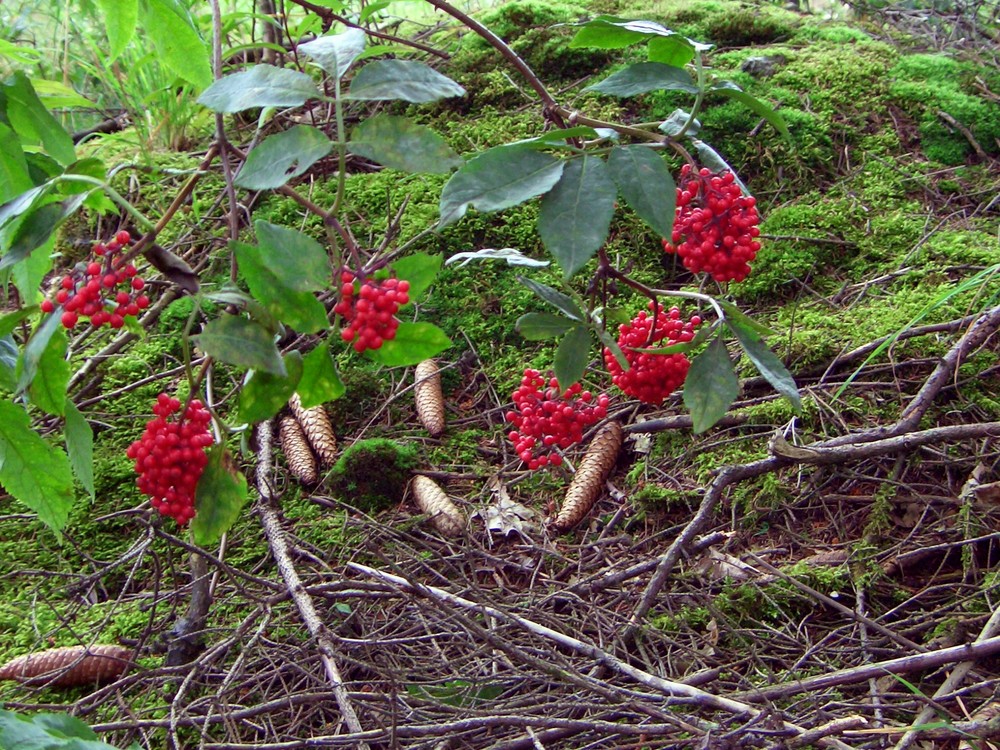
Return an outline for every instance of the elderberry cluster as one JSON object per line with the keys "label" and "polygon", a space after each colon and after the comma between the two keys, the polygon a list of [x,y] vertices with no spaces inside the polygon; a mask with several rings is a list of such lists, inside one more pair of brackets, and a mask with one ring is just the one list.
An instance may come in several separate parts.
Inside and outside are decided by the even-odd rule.
{"label": "elderberry cluster", "polygon": [[134,468],[138,475],[137,484],[140,491],[151,497],[151,504],[160,514],[174,518],[180,527],[186,525],[194,516],[195,489],[208,461],[205,449],[214,442],[208,428],[211,420],[210,413],[199,400],[192,400],[178,420],[169,419],[181,409],[181,402],[161,392],[153,409],[155,418],[147,423],[144,434],[127,449],[127,456],[135,462]]}
{"label": "elderberry cluster", "polygon": [[395,338],[399,322],[395,315],[399,308],[409,302],[409,281],[392,278],[381,280],[368,278],[358,284],[359,274],[346,270],[341,273],[341,299],[334,307],[334,312],[342,316],[346,323],[340,334],[345,342],[353,342],[353,348],[359,353],[369,349],[379,349],[384,341]]}
{"label": "elderberry cluster", "polygon": [[642,310],[631,322],[620,326],[618,343],[630,367],[625,372],[609,348],[604,348],[604,358],[614,384],[628,395],[643,402],[659,406],[675,390],[683,384],[691,363],[683,353],[667,354],[646,353],[640,350],[691,341],[695,330],[701,322],[700,316],[692,316],[688,322],[682,322],[679,309],[674,307],[667,312],[657,303],[650,301],[649,308],[656,311],[655,318]]}
{"label": "elderberry cluster", "polygon": [[672,237],[662,241],[665,252],[678,254],[686,268],[695,273],[704,271],[718,282],[741,281],[750,273],[750,265],[760,248],[758,222],[755,197],[744,196],[731,171],[725,171],[715,174],[704,168],[696,172],[687,164],[682,167],[677,192],[677,205]]}
{"label": "elderberry cluster", "polygon": [[127,316],[136,316],[151,303],[149,298],[141,293],[146,283],[138,276],[136,266],[121,260],[121,251],[131,243],[130,233],[124,230],[117,233],[114,239],[106,244],[98,242],[93,247],[93,258],[87,263],[80,262],[70,274],[65,275],[61,280],[53,301],[46,299],[41,304],[41,310],[46,313],[54,313],[57,304],[62,306],[61,323],[68,329],[74,328],[81,319],[88,319],[92,327],[98,328],[106,324],[115,329],[122,328]]}
{"label": "elderberry cluster", "polygon": [[511,395],[516,409],[505,414],[506,418],[515,428],[508,436],[521,460],[532,470],[548,465],[559,466],[563,457],[554,448],[564,449],[583,440],[583,430],[606,416],[609,399],[603,394],[595,398],[590,391],[584,391],[578,382],[562,392],[555,377],[547,379],[534,369],[526,369],[521,384]]}

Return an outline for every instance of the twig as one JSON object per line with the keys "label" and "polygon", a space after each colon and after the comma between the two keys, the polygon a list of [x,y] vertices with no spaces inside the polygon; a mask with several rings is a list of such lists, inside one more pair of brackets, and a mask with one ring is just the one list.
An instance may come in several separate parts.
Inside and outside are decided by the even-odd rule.
{"label": "twig", "polygon": [[[276,502],[270,488],[271,450],[273,428],[271,422],[262,422],[257,427],[258,451],[258,463],[256,471],[256,483],[260,499],[257,508],[269,547],[288,590],[308,630],[316,641],[329,680],[345,723],[352,733],[364,732],[351,702],[335,658],[335,646],[317,612],[310,596],[303,585],[291,559],[285,532],[280,524]],[[356,747],[367,750],[368,746],[366,742],[360,740]]]}
{"label": "twig", "polygon": [[938,110],[936,114],[943,121],[960,132],[967,140],[974,150],[978,157],[985,159],[987,155],[972,133],[970,129],[960,123],[952,116],[942,110]]}

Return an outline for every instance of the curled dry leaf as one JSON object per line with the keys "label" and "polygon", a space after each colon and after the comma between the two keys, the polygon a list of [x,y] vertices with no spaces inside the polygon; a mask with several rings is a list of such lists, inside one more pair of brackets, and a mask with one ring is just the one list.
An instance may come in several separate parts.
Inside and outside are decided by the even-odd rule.
{"label": "curled dry leaf", "polygon": [[445,408],[441,385],[441,379],[437,362],[433,359],[427,359],[418,364],[415,370],[415,386],[414,390],[417,414],[421,423],[432,436],[437,436],[444,432],[445,426]]}
{"label": "curled dry leaf", "polygon": [[200,288],[199,277],[185,261],[170,251],[155,243],[146,249],[143,253],[147,261],[161,272],[165,277],[190,294],[197,294]]}
{"label": "curled dry leaf", "polygon": [[412,481],[412,489],[416,504],[421,511],[429,516],[431,521],[440,533],[445,536],[454,537],[462,535],[466,527],[466,519],[464,514],[448,497],[442,488],[430,478],[423,475],[415,475]]}
{"label": "curled dry leaf", "polygon": [[314,484],[317,479],[317,471],[316,462],[307,442],[305,435],[297,420],[290,415],[285,415],[280,419],[279,434],[280,442],[290,471],[300,481],[307,484]]}
{"label": "curled dry leaf", "polygon": [[580,522],[588,513],[600,495],[605,482],[615,464],[623,439],[623,430],[620,422],[612,421],[601,428],[595,436],[579,466],[567,492],[562,508],[551,522],[551,526],[558,531],[568,530]]}
{"label": "curled dry leaf", "polygon": [[120,677],[130,665],[134,650],[116,645],[101,645],[77,646],[56,648],[17,657],[0,667],[0,680],[15,680],[23,684],[56,687],[68,687],[110,682]]}
{"label": "curled dry leaf", "polygon": [[331,422],[325,408],[321,405],[309,408],[303,408],[299,395],[295,392],[289,400],[289,405],[308,442],[324,467],[331,467],[336,460],[336,449],[337,445]]}

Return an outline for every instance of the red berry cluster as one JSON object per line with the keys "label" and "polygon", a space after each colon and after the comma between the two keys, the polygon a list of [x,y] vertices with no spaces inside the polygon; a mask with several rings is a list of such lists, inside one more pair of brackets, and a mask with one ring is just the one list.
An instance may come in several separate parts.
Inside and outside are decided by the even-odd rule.
{"label": "red berry cluster", "polygon": [[562,456],[554,451],[556,447],[564,449],[583,440],[583,430],[606,416],[609,399],[603,394],[595,398],[591,392],[583,391],[579,383],[573,384],[565,391],[560,391],[556,378],[545,379],[537,370],[526,369],[520,387],[514,391],[512,398],[516,409],[506,414],[506,420],[516,428],[508,436],[521,460],[532,470],[548,465],[558,466],[562,461]]}
{"label": "red berry cluster", "polygon": [[194,501],[195,489],[208,460],[204,449],[214,442],[208,427],[212,416],[199,400],[192,400],[180,418],[174,421],[167,420],[181,409],[181,402],[161,392],[152,411],[157,416],[147,423],[143,436],[129,447],[126,455],[135,462],[135,470],[138,474],[137,485],[140,491],[151,497],[151,504],[160,514],[172,517],[183,527],[195,516]]}
{"label": "red berry cluster", "polygon": [[663,247],[668,253],[678,253],[686,269],[696,273],[704,271],[720,282],[743,280],[750,272],[749,264],[755,257],[760,247],[756,198],[743,194],[732,172],[724,171],[716,175],[704,168],[695,173],[687,163],[681,170],[681,177],[677,191],[676,215],[671,240],[663,239]]}
{"label": "red berry cluster", "polygon": [[93,259],[88,263],[77,264],[72,273],[63,277],[54,298],[55,302],[47,299],[41,303],[41,310],[46,313],[54,313],[57,304],[62,306],[61,322],[68,329],[75,327],[81,318],[88,318],[94,329],[106,324],[115,329],[123,327],[125,316],[135,316],[150,305],[149,297],[141,293],[146,284],[138,275],[135,266],[120,260],[121,251],[131,243],[130,233],[122,229],[108,244],[96,243],[93,248]]}
{"label": "red berry cluster", "polygon": [[395,315],[399,308],[409,302],[409,282],[392,278],[381,280],[366,278],[355,288],[360,275],[346,269],[341,275],[341,299],[334,307],[334,312],[342,316],[346,323],[340,334],[345,342],[353,342],[353,348],[359,353],[369,349],[379,349],[386,340],[394,339],[399,322]]}
{"label": "red berry cluster", "polygon": [[681,320],[680,311],[675,306],[668,311],[651,301],[649,305],[650,310],[657,309],[655,319],[643,310],[631,322],[620,326],[618,343],[630,366],[630,370],[624,371],[610,349],[604,348],[604,358],[614,384],[627,394],[643,402],[659,406],[675,390],[683,384],[691,363],[684,354],[654,354],[638,351],[645,348],[655,348],[660,341],[667,345],[691,341],[696,327],[701,323],[701,317],[693,316],[686,323]]}

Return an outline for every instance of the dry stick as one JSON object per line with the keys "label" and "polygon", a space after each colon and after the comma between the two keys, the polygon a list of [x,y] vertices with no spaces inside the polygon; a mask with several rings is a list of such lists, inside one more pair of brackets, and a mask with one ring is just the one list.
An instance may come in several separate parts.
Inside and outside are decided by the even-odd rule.
{"label": "dry stick", "polygon": [[[316,610],[312,600],[302,583],[291,559],[284,529],[280,525],[275,498],[271,492],[270,479],[273,427],[271,421],[258,424],[257,435],[259,449],[255,480],[260,498],[257,508],[269,547],[288,590],[308,630],[316,641],[329,680],[345,723],[352,733],[364,732],[351,702],[335,658],[335,646]],[[365,742],[359,742],[357,747],[367,750],[368,746]]]}
{"label": "dry stick", "polygon": [[[628,677],[643,685],[684,703],[722,711],[739,716],[757,717],[761,712],[751,705],[707,692],[695,687],[663,678],[632,666],[596,646],[559,632],[526,618],[466,599],[436,587],[410,581],[405,578],[378,570],[356,562],[347,562],[348,567],[414,594],[424,596],[501,620],[516,625],[530,633],[540,636],[558,645],[590,658],[596,663],[617,673]],[[782,721],[783,727],[799,736],[809,731],[789,722]],[[835,739],[825,738],[818,741],[820,745],[842,748],[848,747]]]}

